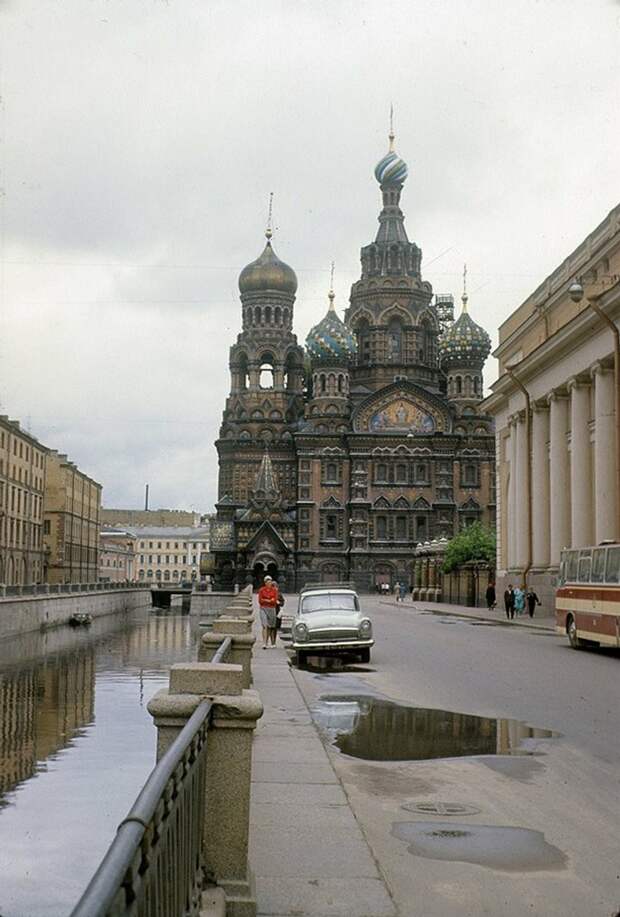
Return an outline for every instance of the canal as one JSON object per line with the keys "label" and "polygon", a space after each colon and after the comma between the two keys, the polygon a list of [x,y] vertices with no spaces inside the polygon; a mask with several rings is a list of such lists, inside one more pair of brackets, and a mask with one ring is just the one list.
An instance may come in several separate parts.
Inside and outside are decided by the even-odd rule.
{"label": "canal", "polygon": [[180,606],[165,614],[146,609],[126,615],[95,619],[88,630],[57,629],[0,642],[0,917],[67,917],[115,834],[116,825],[122,820],[155,763],[156,730],[145,706],[153,694],[167,683],[170,664],[197,658],[197,620],[181,613]]}

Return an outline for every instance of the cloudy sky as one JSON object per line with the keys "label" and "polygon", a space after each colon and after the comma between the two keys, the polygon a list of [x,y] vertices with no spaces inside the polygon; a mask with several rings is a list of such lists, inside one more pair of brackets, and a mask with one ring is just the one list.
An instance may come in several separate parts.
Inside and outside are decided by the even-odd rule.
{"label": "cloudy sky", "polygon": [[[410,237],[424,248],[423,272],[436,291],[460,293],[462,264],[468,262],[471,314],[497,339],[497,326],[600,221],[620,199],[620,3],[615,0],[514,0],[509,4],[489,0],[145,0],[5,0],[0,6],[0,131],[1,137],[0,410],[19,420],[48,445],[62,450],[104,485],[104,505],[140,507],[146,481],[151,485],[151,505],[210,510],[216,493],[217,465],[214,444],[228,387],[227,351],[240,327],[237,273],[262,250],[268,193],[274,191],[275,250],[298,272],[296,330],[301,339],[325,310],[330,260],[335,259],[337,302],[342,310],[359,271],[359,248],[374,237],[381,196],[371,170],[387,147],[388,110],[394,102],[398,151],[411,169],[402,200]],[[492,359],[485,375],[488,384],[497,374]]]}

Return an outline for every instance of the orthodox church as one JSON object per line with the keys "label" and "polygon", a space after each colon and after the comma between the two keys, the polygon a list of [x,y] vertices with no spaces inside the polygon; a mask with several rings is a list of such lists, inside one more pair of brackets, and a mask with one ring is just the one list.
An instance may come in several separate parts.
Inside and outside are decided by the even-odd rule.
{"label": "orthodox church", "polygon": [[361,249],[361,277],[353,285],[343,320],[336,312],[332,282],[326,315],[308,334],[304,351],[293,332],[294,305],[298,286],[295,271],[276,256],[268,228],[265,249],[239,276],[242,329],[230,351],[230,389],[216,446],[219,459],[219,489],[211,540],[217,586],[257,582],[269,571],[289,592],[311,582],[353,581],[364,592],[383,582],[412,582],[414,548],[435,538],[452,537],[460,528],[476,520],[495,525],[495,445],[492,419],[480,411],[483,389],[483,366],[491,347],[489,336],[469,315],[465,287],[460,315],[455,321],[453,296],[435,295],[421,273],[422,251],[407,235],[400,199],[409,170],[394,150],[391,132],[389,150],[374,169],[383,199],[376,239]]}

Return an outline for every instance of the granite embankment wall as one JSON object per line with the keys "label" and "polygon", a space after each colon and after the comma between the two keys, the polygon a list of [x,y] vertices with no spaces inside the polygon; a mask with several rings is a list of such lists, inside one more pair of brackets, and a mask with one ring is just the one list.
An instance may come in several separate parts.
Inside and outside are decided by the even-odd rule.
{"label": "granite embankment wall", "polygon": [[139,608],[151,606],[151,593],[149,588],[105,589],[100,588],[96,591],[77,591],[52,595],[38,595],[10,596],[0,599],[0,639],[67,624],[70,617],[77,613],[86,613],[94,618],[102,616],[129,612]]}

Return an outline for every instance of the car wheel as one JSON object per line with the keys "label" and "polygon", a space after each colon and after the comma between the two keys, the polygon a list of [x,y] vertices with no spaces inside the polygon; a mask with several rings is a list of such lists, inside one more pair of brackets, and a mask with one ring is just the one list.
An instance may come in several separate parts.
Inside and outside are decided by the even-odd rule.
{"label": "car wheel", "polygon": [[572,648],[577,649],[583,648],[584,642],[577,635],[577,628],[575,618],[569,614],[566,625],[566,630],[569,642]]}
{"label": "car wheel", "polygon": [[301,669],[306,666],[307,656],[306,652],[297,650],[297,667]]}
{"label": "car wheel", "polygon": [[370,662],[370,650],[368,647],[367,649],[363,649],[360,653],[360,658],[362,663],[366,664]]}

